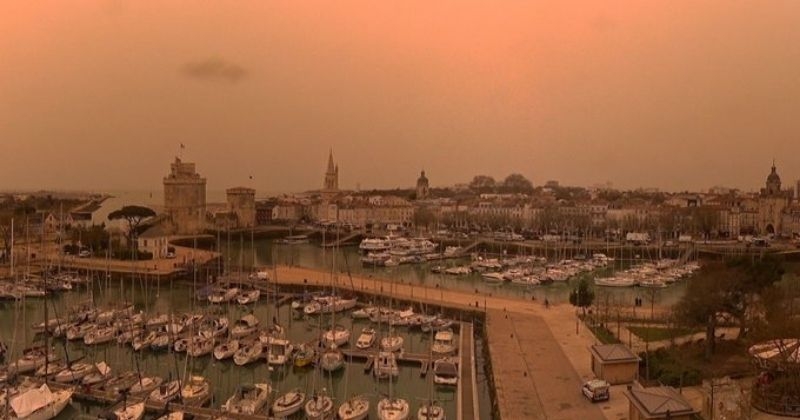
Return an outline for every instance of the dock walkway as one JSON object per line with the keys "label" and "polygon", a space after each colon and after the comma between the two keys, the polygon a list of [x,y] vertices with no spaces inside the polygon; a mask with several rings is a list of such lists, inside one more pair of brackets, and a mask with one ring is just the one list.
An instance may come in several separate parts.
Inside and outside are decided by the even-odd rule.
{"label": "dock walkway", "polygon": [[460,344],[459,346],[460,352],[459,375],[457,411],[457,419],[462,420],[475,419],[480,417],[479,405],[479,399],[477,393],[477,386],[474,351],[474,343],[473,326],[471,323],[461,322]]}

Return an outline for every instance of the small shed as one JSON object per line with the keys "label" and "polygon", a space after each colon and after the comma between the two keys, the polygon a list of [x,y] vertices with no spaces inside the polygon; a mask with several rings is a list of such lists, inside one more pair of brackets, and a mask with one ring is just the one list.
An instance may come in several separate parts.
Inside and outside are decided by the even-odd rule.
{"label": "small shed", "polygon": [[152,253],[154,259],[159,259],[166,258],[168,251],[170,235],[161,224],[150,227],[150,228],[137,237],[138,247],[139,251],[144,251]]}
{"label": "small shed", "polygon": [[603,379],[613,385],[629,383],[635,381],[638,377],[640,358],[635,354],[626,346],[622,344],[605,344],[601,345],[594,345],[590,347],[592,370],[597,378]]}
{"label": "small shed", "polygon": [[688,420],[692,419],[694,415],[698,413],[680,393],[673,387],[664,386],[644,388],[637,384],[636,386],[630,387],[623,393],[629,401],[629,420],[649,420],[653,419]]}

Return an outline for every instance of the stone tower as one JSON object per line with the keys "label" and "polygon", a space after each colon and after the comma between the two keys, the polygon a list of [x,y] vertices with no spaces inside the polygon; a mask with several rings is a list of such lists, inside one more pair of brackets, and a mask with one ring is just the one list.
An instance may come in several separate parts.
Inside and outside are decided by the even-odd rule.
{"label": "stone tower", "polygon": [[240,187],[226,189],[228,208],[229,212],[236,215],[237,219],[237,227],[244,228],[254,227],[256,218],[255,201],[255,190],[251,188]]}
{"label": "stone tower", "polygon": [[429,198],[429,182],[425,174],[425,170],[422,170],[420,176],[417,181],[416,188],[416,199],[420,200]]}
{"label": "stone tower", "polygon": [[335,165],[332,154],[332,150],[331,149],[329,156],[327,168],[325,175],[323,190],[331,192],[334,191],[338,191],[338,165]]}
{"label": "stone tower", "polygon": [[788,208],[791,203],[793,193],[791,189],[787,190],[781,190],[781,180],[776,169],[774,161],[770,173],[766,178],[765,187],[761,189],[761,193],[758,202],[758,217],[756,225],[757,229],[760,234],[779,234],[782,230],[782,224],[783,212]]}
{"label": "stone tower", "polygon": [[201,177],[195,170],[195,164],[183,162],[177,156],[172,164],[170,173],[163,178],[164,194],[164,209],[172,224],[173,230],[178,234],[194,234],[200,232],[205,228],[206,208],[206,179]]}

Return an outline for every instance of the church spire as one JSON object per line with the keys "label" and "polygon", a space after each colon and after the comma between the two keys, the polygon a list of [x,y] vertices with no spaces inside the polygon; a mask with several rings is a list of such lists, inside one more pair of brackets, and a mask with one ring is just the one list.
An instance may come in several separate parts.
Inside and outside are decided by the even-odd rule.
{"label": "church spire", "polygon": [[327,168],[327,173],[332,173],[336,170],[335,169],[332,152],[332,148],[331,147],[329,154],[329,158]]}

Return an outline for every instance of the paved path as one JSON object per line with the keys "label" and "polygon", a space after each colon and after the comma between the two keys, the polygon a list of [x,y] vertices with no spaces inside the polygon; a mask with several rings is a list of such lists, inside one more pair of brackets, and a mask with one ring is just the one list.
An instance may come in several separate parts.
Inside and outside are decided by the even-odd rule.
{"label": "paved path", "polygon": [[478,409],[478,400],[475,377],[474,340],[473,325],[470,323],[462,322],[459,334],[460,340],[459,348],[460,360],[459,368],[458,407],[458,420],[466,419],[467,420],[479,418],[480,413]]}

